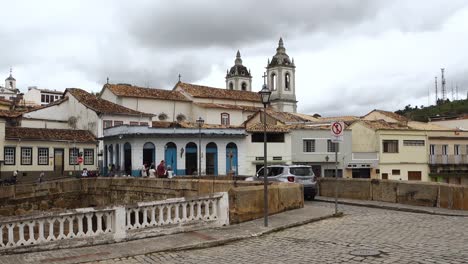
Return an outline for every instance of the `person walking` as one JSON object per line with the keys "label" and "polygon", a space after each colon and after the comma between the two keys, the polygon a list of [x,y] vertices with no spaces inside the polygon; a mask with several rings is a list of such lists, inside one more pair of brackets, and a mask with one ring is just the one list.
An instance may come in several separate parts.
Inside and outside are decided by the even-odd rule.
{"label": "person walking", "polygon": [[166,178],[166,171],[165,164],[164,160],[161,160],[160,164],[157,167],[157,177],[160,178]]}

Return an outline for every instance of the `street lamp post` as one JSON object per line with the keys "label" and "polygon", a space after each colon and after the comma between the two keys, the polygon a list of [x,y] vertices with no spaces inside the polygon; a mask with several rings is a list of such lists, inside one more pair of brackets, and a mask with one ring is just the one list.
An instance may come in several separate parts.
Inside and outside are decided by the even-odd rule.
{"label": "street lamp post", "polygon": [[268,103],[269,105],[271,92],[268,88],[265,82],[265,79],[266,75],[263,76],[264,79],[264,83],[262,88],[259,92],[260,96],[261,94],[261,99],[264,106],[263,120],[264,136],[264,177],[264,226],[267,227],[268,225],[268,189],[267,168],[267,144],[266,123],[266,107]]}
{"label": "street lamp post", "polygon": [[201,129],[204,123],[204,118],[203,120],[200,116],[196,121],[197,124],[199,129],[199,138],[198,155],[198,167],[197,172],[198,177],[202,176],[201,175]]}

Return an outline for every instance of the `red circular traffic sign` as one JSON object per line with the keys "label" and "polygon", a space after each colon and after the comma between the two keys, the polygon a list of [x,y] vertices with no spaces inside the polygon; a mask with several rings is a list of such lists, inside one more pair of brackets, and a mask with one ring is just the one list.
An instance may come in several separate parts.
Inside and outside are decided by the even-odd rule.
{"label": "red circular traffic sign", "polygon": [[334,122],[332,125],[332,133],[336,136],[338,136],[342,135],[343,130],[343,126],[341,122]]}
{"label": "red circular traffic sign", "polygon": [[77,160],[78,163],[82,163],[83,161],[83,157],[78,157]]}

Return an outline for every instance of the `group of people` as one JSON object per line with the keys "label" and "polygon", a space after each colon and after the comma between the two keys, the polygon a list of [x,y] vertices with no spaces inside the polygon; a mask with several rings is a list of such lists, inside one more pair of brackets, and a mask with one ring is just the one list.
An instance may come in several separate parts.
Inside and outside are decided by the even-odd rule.
{"label": "group of people", "polygon": [[143,166],[141,170],[141,176],[145,178],[147,177],[152,178],[172,178],[173,174],[170,166],[166,167],[168,168],[166,170],[165,161],[163,160],[162,159],[160,163],[156,168],[154,163],[153,163],[149,166],[146,165],[148,164],[143,164]]}

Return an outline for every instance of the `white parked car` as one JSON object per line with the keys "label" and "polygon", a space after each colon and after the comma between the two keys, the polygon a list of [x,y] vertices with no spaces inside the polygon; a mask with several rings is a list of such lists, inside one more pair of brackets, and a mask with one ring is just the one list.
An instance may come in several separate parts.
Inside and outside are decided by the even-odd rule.
{"label": "white parked car", "polygon": [[[272,165],[267,167],[267,176],[269,181],[286,182],[290,182],[299,183],[304,186],[304,197],[307,199],[314,200],[316,193],[316,180],[311,166],[305,165]],[[256,173],[257,174],[253,177],[246,178],[246,181],[263,181],[264,171],[263,167]]]}

